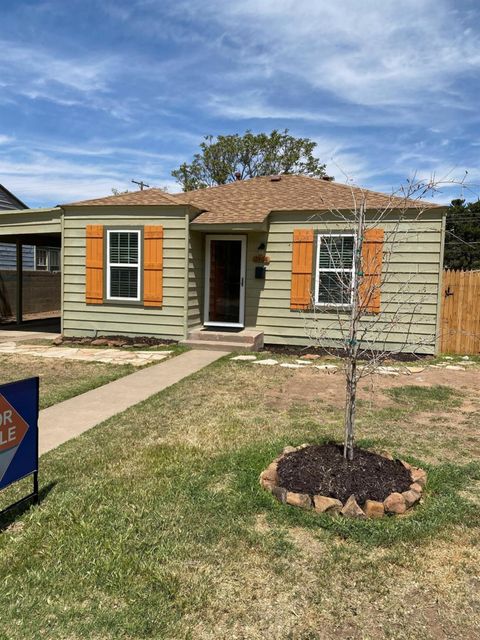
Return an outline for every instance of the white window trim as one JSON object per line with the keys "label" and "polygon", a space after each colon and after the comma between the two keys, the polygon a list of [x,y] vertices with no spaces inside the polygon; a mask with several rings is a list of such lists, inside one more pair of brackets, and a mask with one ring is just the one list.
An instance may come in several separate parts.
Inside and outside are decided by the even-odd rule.
{"label": "white window trim", "polygon": [[[141,300],[141,268],[140,268],[142,256],[141,255],[141,234],[140,230],[134,229],[108,229],[107,232],[107,280],[107,300],[117,301],[138,302]],[[138,258],[137,263],[110,263],[110,233],[122,233],[137,234],[138,238]],[[111,288],[111,267],[137,267],[137,297],[115,297],[110,295]]]}
{"label": "white window trim", "polygon": [[[353,294],[356,276],[355,271],[355,262],[354,258],[357,245],[356,233],[340,233],[326,234],[317,234],[317,244],[315,270],[315,306],[325,308],[349,308],[353,303]],[[320,268],[319,265],[321,243],[323,238],[331,238],[333,237],[353,237],[354,241],[353,245],[352,268],[350,269],[328,268]],[[319,302],[318,299],[320,280],[319,275],[324,272],[337,273],[351,273],[352,279],[352,285],[349,303],[341,303]]]}
{"label": "white window trim", "polygon": [[[34,270],[39,271],[55,273],[59,273],[61,270],[61,261],[60,248],[56,247],[43,247],[45,246],[38,247],[34,246]],[[45,268],[39,268],[37,264],[38,254],[38,250],[45,252]],[[58,269],[52,269],[52,254],[54,251],[58,256]]]}

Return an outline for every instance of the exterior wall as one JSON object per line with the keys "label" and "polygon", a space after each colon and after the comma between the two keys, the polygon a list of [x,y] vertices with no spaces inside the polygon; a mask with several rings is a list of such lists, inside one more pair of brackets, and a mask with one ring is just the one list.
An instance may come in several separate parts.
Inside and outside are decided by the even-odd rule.
{"label": "exterior wall", "polygon": [[[185,336],[186,228],[186,210],[182,207],[157,207],[143,206],[139,208],[106,206],[100,207],[65,207],[64,228],[63,261],[64,280],[63,331],[66,336],[115,335],[148,335],[177,340]],[[85,297],[86,226],[89,224],[112,226],[136,227],[155,224],[162,225],[164,229],[163,270],[163,308],[144,308],[142,304],[105,303],[98,305],[86,305]]]}
{"label": "exterior wall", "polygon": [[201,325],[203,321],[204,291],[205,257],[205,234],[191,230],[189,241],[189,263],[188,286],[188,328],[190,329]]}
{"label": "exterior wall", "polygon": [[[442,210],[423,214],[421,220],[401,221],[398,225],[398,233],[393,243],[388,240],[398,223],[392,218],[377,225],[385,229],[384,261],[389,263],[381,294],[381,319],[383,323],[379,344],[390,350],[399,349],[404,343],[407,335],[410,348],[403,350],[434,354],[439,300],[439,274],[441,270],[441,252],[443,243],[442,226]],[[340,338],[336,313],[318,307],[315,313],[290,311],[290,297],[293,230],[299,228],[313,228],[319,231],[348,230],[347,224],[327,220],[326,214],[316,215],[302,213],[271,213],[266,253],[271,259],[263,286],[259,286],[262,281],[251,282],[247,291],[248,325],[264,331],[266,344],[280,344],[307,345],[315,343],[314,336],[326,331],[331,338]],[[401,321],[392,322],[398,313],[401,307],[402,313]],[[378,316],[364,318],[366,323],[378,320]]]}
{"label": "exterior wall", "polygon": [[[16,247],[14,244],[4,243],[0,243],[0,269],[9,270],[16,270]],[[22,266],[24,270],[35,270],[34,255],[34,246],[23,246],[22,250],[23,262]]]}
{"label": "exterior wall", "polygon": [[19,200],[12,194],[7,191],[0,184],[0,210],[14,210],[23,209],[27,208],[26,205]]}
{"label": "exterior wall", "polygon": [[[61,305],[61,274],[43,271],[23,271],[23,314],[30,314],[60,311]],[[11,270],[0,270],[0,320],[12,319],[16,313],[16,272]]]}

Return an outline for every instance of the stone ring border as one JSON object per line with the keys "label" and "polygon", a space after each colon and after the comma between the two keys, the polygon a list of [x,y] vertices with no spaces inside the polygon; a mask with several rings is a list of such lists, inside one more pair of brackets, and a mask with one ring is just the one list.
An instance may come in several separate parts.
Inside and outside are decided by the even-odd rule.
{"label": "stone ring border", "polygon": [[[352,518],[378,518],[387,515],[401,515],[405,513],[421,500],[423,491],[427,481],[427,474],[423,469],[410,465],[407,461],[399,460],[404,467],[409,470],[412,482],[408,490],[401,493],[393,492],[382,502],[371,500],[366,500],[364,507],[360,507],[356,500],[354,494],[350,496],[344,504],[340,500],[321,495],[313,495],[291,492],[280,486],[277,470],[279,463],[286,455],[310,446],[309,444],[303,444],[298,447],[286,446],[283,451],[260,475],[259,480],[262,487],[269,492],[282,503],[306,509],[311,509],[318,513],[328,513],[332,515],[339,515]],[[379,454],[388,459],[393,460],[392,456],[388,454]]]}

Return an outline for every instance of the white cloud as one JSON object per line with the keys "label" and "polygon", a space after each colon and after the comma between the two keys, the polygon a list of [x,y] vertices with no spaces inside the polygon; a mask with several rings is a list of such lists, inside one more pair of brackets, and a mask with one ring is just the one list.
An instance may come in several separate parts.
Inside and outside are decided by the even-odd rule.
{"label": "white cloud", "polygon": [[447,0],[387,2],[346,0],[340,3],[302,0],[244,0],[238,3],[211,2],[207,4],[227,31],[235,33],[243,42],[242,64],[254,65],[265,77],[282,71],[301,78],[312,87],[328,90],[345,100],[368,106],[413,104],[419,94],[426,96],[441,93],[445,100],[452,99],[452,87],[459,76],[480,70],[480,53],[476,35],[472,32],[465,33],[461,15],[453,15]]}

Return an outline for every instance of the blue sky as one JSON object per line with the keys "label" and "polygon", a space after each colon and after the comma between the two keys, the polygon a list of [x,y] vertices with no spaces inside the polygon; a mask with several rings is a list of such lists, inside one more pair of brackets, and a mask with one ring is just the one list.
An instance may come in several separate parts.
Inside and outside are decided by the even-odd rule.
{"label": "blue sky", "polygon": [[[110,194],[112,188],[134,188],[132,177],[177,192],[170,170],[192,157],[203,135],[288,128],[295,135],[312,137],[318,144],[317,153],[338,181],[350,180],[367,187],[388,192],[399,187],[411,174],[459,178],[468,170],[467,199],[476,199],[480,190],[480,5],[470,0],[346,0],[337,3],[330,0],[175,0],[0,0],[2,26],[0,40],[0,182],[33,207]],[[459,194],[458,187],[439,194],[436,199],[441,202]]]}

